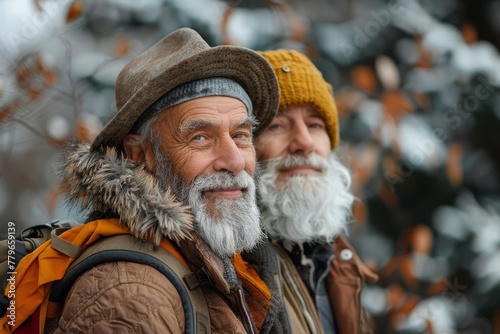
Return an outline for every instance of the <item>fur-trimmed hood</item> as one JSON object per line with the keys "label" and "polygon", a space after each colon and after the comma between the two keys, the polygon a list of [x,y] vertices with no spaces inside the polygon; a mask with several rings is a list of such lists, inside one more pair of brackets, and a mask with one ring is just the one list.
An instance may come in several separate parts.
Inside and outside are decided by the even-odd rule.
{"label": "fur-trimmed hood", "polygon": [[61,180],[61,188],[68,198],[69,202],[91,212],[111,212],[120,218],[120,222],[131,230],[132,234],[137,238],[152,241],[158,246],[162,235],[177,242],[191,238],[194,227],[193,218],[189,208],[176,200],[170,192],[161,190],[154,176],[144,169],[142,165],[134,163],[125,157],[114,148],[107,148],[105,152],[101,151],[90,151],[90,144],[73,141],[67,145],[60,159],[57,170]]}

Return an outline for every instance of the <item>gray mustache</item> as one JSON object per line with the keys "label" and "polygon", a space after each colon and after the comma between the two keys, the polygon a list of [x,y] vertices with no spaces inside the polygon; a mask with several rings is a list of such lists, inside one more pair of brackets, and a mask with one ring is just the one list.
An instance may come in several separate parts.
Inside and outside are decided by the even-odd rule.
{"label": "gray mustache", "polygon": [[234,176],[230,172],[220,172],[208,175],[204,175],[196,178],[191,186],[201,191],[204,191],[212,189],[233,188],[233,187],[246,189],[251,187],[254,185],[254,181],[253,177],[249,175],[247,171],[243,171]]}
{"label": "gray mustache", "polygon": [[316,155],[311,155],[307,157],[292,155],[288,155],[284,157],[279,157],[274,159],[268,160],[266,163],[262,164],[264,168],[271,169],[281,168],[283,167],[287,168],[292,167],[298,165],[309,165],[317,168],[326,169],[328,168],[328,161],[320,156]]}

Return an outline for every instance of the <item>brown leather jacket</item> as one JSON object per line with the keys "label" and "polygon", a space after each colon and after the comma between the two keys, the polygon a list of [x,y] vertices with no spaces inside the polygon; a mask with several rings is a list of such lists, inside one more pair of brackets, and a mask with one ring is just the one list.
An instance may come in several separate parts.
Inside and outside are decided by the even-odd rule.
{"label": "brown leather jacket", "polygon": [[[138,166],[123,158],[112,149],[102,152],[90,152],[88,144],[72,143],[62,157],[59,167],[63,188],[70,200],[95,213],[93,217],[100,218],[118,217],[138,240],[153,240],[157,246],[164,237],[172,243],[183,260],[198,277],[201,282],[208,308],[212,333],[289,333],[289,323],[284,306],[279,275],[279,258],[274,248],[268,243],[261,243],[253,252],[224,259],[216,256],[195,232],[191,216],[188,210],[159,188],[153,177]],[[180,296],[169,280],[159,272],[147,265],[124,262],[112,262],[96,266],[79,277],[71,289],[61,310],[59,319],[46,324],[47,332],[64,333],[183,333],[186,326]]]}
{"label": "brown leather jacket", "polygon": [[[372,282],[377,281],[377,275],[371,272],[361,261],[351,246],[344,237],[340,236],[334,241],[334,250],[335,256],[326,279],[326,284],[337,329],[337,334],[365,334],[374,332],[370,322],[361,305],[361,292],[365,281]],[[279,243],[272,242],[281,257],[281,267],[284,283],[285,299],[293,333],[324,333],[315,305],[291,258],[287,252]]]}

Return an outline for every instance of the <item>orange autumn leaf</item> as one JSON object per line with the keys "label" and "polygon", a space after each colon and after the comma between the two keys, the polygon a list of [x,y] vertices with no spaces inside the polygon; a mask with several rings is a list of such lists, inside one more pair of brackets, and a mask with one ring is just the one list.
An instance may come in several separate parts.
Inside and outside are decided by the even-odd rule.
{"label": "orange autumn leaf", "polygon": [[17,100],[16,100],[11,103],[7,105],[2,107],[0,110],[0,124],[1,124],[13,115],[22,105],[21,101]]}
{"label": "orange autumn leaf", "polygon": [[291,34],[291,35],[290,39],[294,41],[303,42],[307,39],[307,29],[303,22],[299,19],[299,17],[292,15],[287,15],[288,19],[288,24]]}
{"label": "orange autumn leaf", "polygon": [[433,326],[429,319],[426,319],[426,328],[429,334],[436,334],[436,333],[433,328]]}
{"label": "orange autumn leaf", "polygon": [[446,166],[446,170],[448,178],[451,184],[455,186],[459,186],[462,182],[463,178],[463,172],[461,164],[461,160],[463,155],[463,149],[461,145],[457,143],[452,143],[449,148],[448,153],[448,158]]}
{"label": "orange autumn leaf", "polygon": [[35,88],[30,86],[26,86],[25,89],[26,93],[30,100],[34,100],[41,96],[42,92],[42,89],[40,88]]}
{"label": "orange autumn leaf", "polygon": [[405,230],[399,239],[399,247],[406,253],[412,253],[429,254],[433,246],[434,238],[433,233],[429,226],[422,224],[417,225]]}
{"label": "orange autumn leaf", "polygon": [[462,25],[461,30],[462,35],[464,40],[467,44],[471,44],[477,41],[478,39],[478,35],[476,27],[471,23],[467,22]]}
{"label": "orange autumn leaf", "polygon": [[344,92],[342,91],[335,95],[335,100],[337,108],[338,115],[341,120],[345,115],[347,115],[349,110],[350,110],[350,101],[348,96],[348,92]]}
{"label": "orange autumn leaf", "polygon": [[405,320],[418,304],[421,300],[421,298],[414,294],[410,294],[404,293],[397,307],[392,309],[392,310],[389,314],[389,321],[391,328],[395,329],[401,322]]}
{"label": "orange autumn leaf", "polygon": [[130,51],[130,40],[126,37],[122,37],[118,39],[116,43],[116,55],[120,57],[123,56],[127,55]]}
{"label": "orange autumn leaf", "polygon": [[398,205],[399,201],[394,190],[394,185],[400,182],[404,182],[404,179],[399,171],[398,163],[394,157],[390,155],[387,155],[383,158],[382,163],[384,170],[385,182],[381,183],[379,190],[379,195],[380,199],[384,202],[385,206],[389,208],[394,208]]}
{"label": "orange autumn leaf", "polygon": [[423,42],[422,36],[421,38],[420,36],[416,38],[416,40],[417,48],[419,57],[417,63],[416,61],[415,67],[424,68],[432,68],[433,66],[433,62],[434,58],[431,52],[424,47],[422,42]]}
{"label": "orange autumn leaf", "polygon": [[90,131],[85,123],[81,120],[78,120],[76,124],[76,131],[75,135],[77,139],[83,142],[85,142],[90,143],[92,140],[90,135]]}
{"label": "orange autumn leaf", "polygon": [[399,308],[402,302],[405,295],[404,289],[399,285],[397,284],[392,284],[388,286],[387,291],[387,299],[388,305],[392,308]]}
{"label": "orange autumn leaf", "polygon": [[66,22],[70,22],[80,17],[83,11],[83,1],[81,0],[76,0],[71,6],[68,11],[66,18]]}
{"label": "orange autumn leaf", "polygon": [[24,66],[19,66],[16,70],[15,75],[17,82],[19,82],[21,83],[28,79],[28,78],[32,76],[32,72]]}
{"label": "orange autumn leaf", "polygon": [[363,100],[362,94],[358,91],[352,89],[346,88],[334,93],[335,100],[337,108],[338,115],[340,119],[341,119],[349,113],[349,111],[356,109]]}
{"label": "orange autumn leaf", "polygon": [[34,57],[33,61],[32,66],[35,72],[40,73],[46,70],[46,66],[43,61],[41,57],[38,54]]}
{"label": "orange autumn leaf", "polygon": [[413,111],[413,107],[408,98],[402,91],[398,90],[394,90],[390,91],[385,91],[380,97],[380,101],[384,106],[386,111],[397,121],[398,121],[400,114],[407,113]]}
{"label": "orange autumn leaf", "polygon": [[54,85],[56,81],[56,73],[53,71],[46,71],[44,77],[45,75],[45,80],[46,84],[50,86],[54,86]]}
{"label": "orange autumn leaf", "polygon": [[34,79],[35,81],[39,76],[43,76],[46,71],[46,67],[40,58],[33,56],[34,57],[23,58],[15,68],[15,77],[18,83],[24,83]]}
{"label": "orange autumn leaf", "polygon": [[431,283],[427,289],[427,291],[426,295],[430,297],[431,296],[437,295],[448,289],[448,283],[446,280],[442,280],[442,281]]}
{"label": "orange autumn leaf", "polygon": [[34,68],[35,72],[40,73],[44,72],[46,68],[45,67],[45,66],[40,58],[37,58],[35,61]]}
{"label": "orange autumn leaf", "polygon": [[410,243],[414,252],[425,254],[429,254],[432,248],[434,239],[433,234],[430,228],[426,225],[420,224],[421,225],[414,226],[410,232]]}
{"label": "orange autumn leaf", "polygon": [[378,88],[378,84],[377,79],[375,73],[371,67],[360,65],[353,68],[350,73],[350,79],[353,84],[360,89],[369,94],[372,94],[376,92]]}
{"label": "orange autumn leaf", "polygon": [[404,299],[398,310],[401,313],[408,315],[411,313],[421,300],[421,298],[414,294],[406,294]]}

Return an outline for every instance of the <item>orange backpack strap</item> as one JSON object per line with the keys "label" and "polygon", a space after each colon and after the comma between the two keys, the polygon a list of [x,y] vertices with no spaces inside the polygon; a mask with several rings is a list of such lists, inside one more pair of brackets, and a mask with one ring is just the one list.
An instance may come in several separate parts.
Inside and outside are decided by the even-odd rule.
{"label": "orange backpack strap", "polygon": [[91,268],[103,263],[121,261],[140,263],[148,265],[156,269],[168,278],[176,288],[180,296],[185,314],[185,333],[210,333],[210,323],[207,304],[205,297],[198,280],[193,272],[174,255],[161,247],[154,247],[151,243],[140,241],[127,233],[103,238],[89,246],[83,252],[72,264],[63,279],[54,283],[48,302],[60,305],[64,302],[71,287],[80,275]]}

